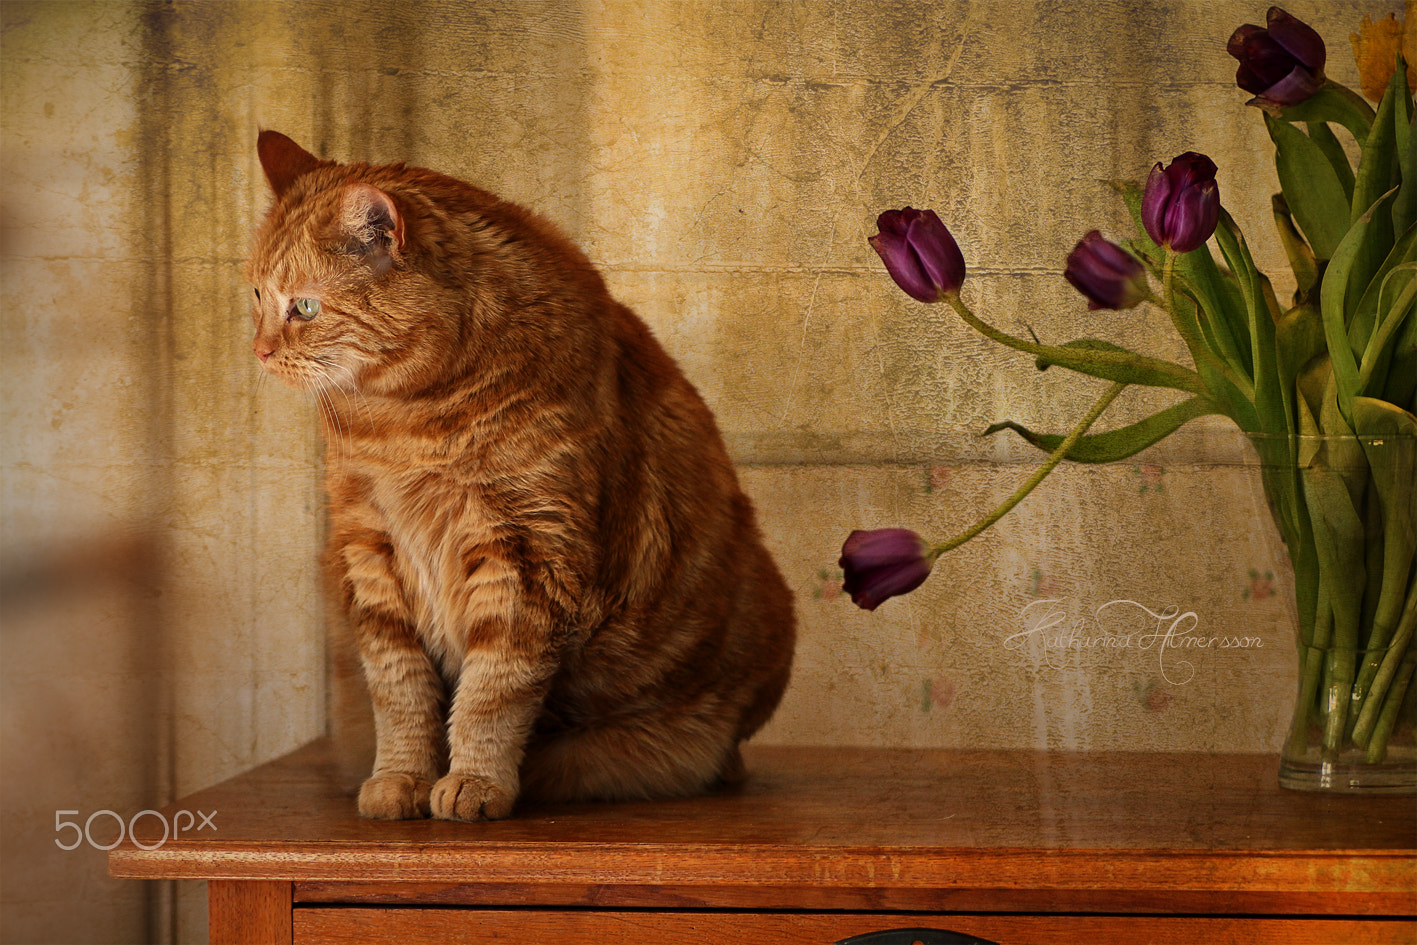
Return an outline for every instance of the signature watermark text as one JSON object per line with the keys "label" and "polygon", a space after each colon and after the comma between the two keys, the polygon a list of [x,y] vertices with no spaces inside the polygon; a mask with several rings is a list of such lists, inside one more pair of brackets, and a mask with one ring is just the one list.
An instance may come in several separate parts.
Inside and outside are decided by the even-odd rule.
{"label": "signature watermark text", "polygon": [[1158,612],[1132,600],[1114,600],[1101,605],[1089,615],[1076,613],[1068,600],[1050,599],[1032,602],[1021,611],[1023,628],[1003,640],[1004,649],[1036,651],[1041,648],[1045,654],[1095,654],[1135,651],[1153,654],[1162,678],[1172,685],[1182,685],[1194,678],[1195,666],[1183,656],[1184,651],[1206,650],[1255,649],[1264,646],[1261,637],[1245,635],[1209,635],[1199,632],[1200,618],[1196,613],[1171,605]]}

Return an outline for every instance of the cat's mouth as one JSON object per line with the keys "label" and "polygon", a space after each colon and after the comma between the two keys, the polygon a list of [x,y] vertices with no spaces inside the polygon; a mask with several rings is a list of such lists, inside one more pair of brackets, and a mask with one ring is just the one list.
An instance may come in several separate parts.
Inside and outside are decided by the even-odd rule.
{"label": "cat's mouth", "polygon": [[262,371],[274,377],[289,386],[298,387],[292,380],[284,369],[283,358],[274,346],[269,346],[258,336],[253,343],[253,351]]}
{"label": "cat's mouth", "polygon": [[318,393],[333,391],[349,394],[358,391],[356,375],[352,368],[333,359],[288,359],[276,354],[262,361],[262,368],[286,386],[296,390]]}
{"label": "cat's mouth", "polygon": [[257,356],[262,371],[291,389],[302,391],[315,391],[321,386],[316,378],[305,372],[293,369],[292,365],[279,352],[269,352],[263,357],[258,349]]}
{"label": "cat's mouth", "polygon": [[312,383],[306,379],[291,375],[283,371],[266,366],[265,371],[285,386],[294,390],[303,391],[313,391],[318,389],[318,385]]}
{"label": "cat's mouth", "polygon": [[292,389],[319,393],[326,390],[354,391],[357,387],[354,370],[337,357],[313,355],[295,352],[279,342],[265,340],[258,336],[253,343],[253,352],[262,370]]}

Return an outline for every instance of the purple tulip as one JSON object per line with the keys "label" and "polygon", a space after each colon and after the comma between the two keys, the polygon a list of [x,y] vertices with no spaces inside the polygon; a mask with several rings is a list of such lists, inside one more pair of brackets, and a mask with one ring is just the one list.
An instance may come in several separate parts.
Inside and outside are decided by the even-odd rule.
{"label": "purple tulip", "polygon": [[1067,258],[1064,277],[1088,299],[1090,310],[1103,309],[1123,310],[1134,307],[1148,296],[1148,287],[1145,272],[1141,264],[1119,246],[1104,239],[1097,230],[1092,230],[1080,241]]}
{"label": "purple tulip", "polygon": [[1227,44],[1227,52],[1239,62],[1235,80],[1240,88],[1257,96],[1252,104],[1286,107],[1301,103],[1315,94],[1324,83],[1325,43],[1316,31],[1278,7],[1270,7],[1267,16],[1267,28],[1245,24],[1236,29]]}
{"label": "purple tulip", "polygon": [[858,606],[867,610],[873,610],[890,597],[905,594],[919,587],[931,572],[932,562],[927,556],[927,546],[920,536],[908,529],[893,528],[867,531],[853,531],[844,543],[839,564],[845,573],[843,588]]}
{"label": "purple tulip", "polygon": [[1160,246],[1166,246],[1178,253],[1190,252],[1204,244],[1214,232],[1218,222],[1220,205],[1215,164],[1206,156],[1193,152],[1187,152],[1175,158],[1165,169],[1159,161],[1151,171],[1144,190],[1141,211],[1143,225],[1151,239]]}
{"label": "purple tulip", "polygon": [[879,215],[877,224],[879,232],[867,240],[882,259],[889,273],[900,288],[920,302],[933,303],[959,291],[966,274],[965,261],[953,237],[933,210],[922,211],[907,207],[901,210],[888,210]]}

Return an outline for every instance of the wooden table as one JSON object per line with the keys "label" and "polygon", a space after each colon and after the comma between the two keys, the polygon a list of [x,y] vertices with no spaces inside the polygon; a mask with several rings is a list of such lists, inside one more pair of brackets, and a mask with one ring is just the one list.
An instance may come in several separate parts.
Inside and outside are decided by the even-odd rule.
{"label": "wooden table", "polygon": [[1328,797],[1288,792],[1277,787],[1275,757],[1250,755],[763,748],[747,752],[752,777],[744,787],[713,796],[672,802],[560,806],[521,810],[513,820],[481,824],[362,821],[332,783],[326,744],[319,742],[166,808],[169,824],[178,809],[209,814],[210,825],[164,841],[157,817],[140,818],[138,836],[110,852],[110,872],[118,877],[208,880],[212,942],[415,942],[828,943],[882,929],[930,927],[1004,943],[1413,943],[1417,936],[1417,803],[1402,797]]}

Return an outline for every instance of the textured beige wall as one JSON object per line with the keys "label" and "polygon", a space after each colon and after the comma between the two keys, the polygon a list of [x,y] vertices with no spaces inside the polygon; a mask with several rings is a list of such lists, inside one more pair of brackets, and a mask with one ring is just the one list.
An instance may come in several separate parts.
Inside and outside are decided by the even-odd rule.
{"label": "textured beige wall", "polygon": [[[107,880],[99,851],[55,849],[54,811],[135,813],[294,747],[322,730],[320,615],[312,565],[319,538],[318,444],[310,401],[260,378],[249,353],[247,295],[238,267],[266,197],[252,149],[258,127],[274,127],[334,159],[406,160],[442,169],[541,209],[582,243],[620,295],[650,322],[717,411],[798,601],[803,632],[796,680],[765,742],[1270,751],[1278,744],[1292,684],[1287,571],[1241,448],[1221,425],[1189,430],[1133,464],[1060,471],[1004,523],[942,561],[924,589],[866,615],[840,596],[837,551],[851,528],[905,524],[937,538],[965,527],[1022,480],[1038,457],[1011,441],[973,435],[997,418],[1062,429],[1087,407],[1096,387],[979,341],[946,312],[917,305],[895,290],[866,243],[878,210],[910,204],[938,209],[971,263],[965,296],[1000,326],[1057,341],[1097,334],[1167,357],[1181,353],[1158,312],[1091,313],[1060,277],[1062,258],[1088,228],[1127,236],[1126,217],[1103,183],[1196,148],[1218,161],[1222,195],[1275,275],[1282,259],[1266,223],[1274,173],[1259,114],[1245,108],[1222,45],[1235,24],[1263,21],[1263,2],[1125,2],[512,2],[377,4],[0,3],[3,418],[3,937],[10,942],[201,940],[201,894]],[[1400,3],[1294,1],[1285,6],[1328,38],[1332,74],[1353,84],[1347,36],[1362,16],[1399,12]],[[1176,652],[1079,644],[1155,630],[1173,607],[1196,638],[1248,637],[1256,646]],[[1105,423],[1135,419],[1168,398],[1127,393]],[[1013,636],[1055,622],[1050,635]]]}

